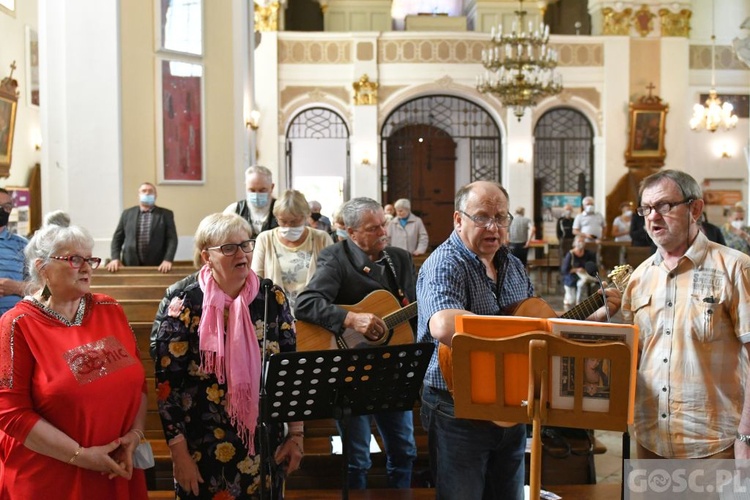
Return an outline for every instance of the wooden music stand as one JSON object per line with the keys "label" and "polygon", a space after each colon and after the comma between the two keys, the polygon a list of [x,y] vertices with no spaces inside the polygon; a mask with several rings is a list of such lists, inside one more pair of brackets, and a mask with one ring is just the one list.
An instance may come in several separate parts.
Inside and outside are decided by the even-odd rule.
{"label": "wooden music stand", "polygon": [[[634,375],[631,369],[633,358],[629,346],[620,342],[585,343],[568,340],[545,331],[533,331],[502,338],[486,338],[465,333],[456,333],[452,340],[455,413],[457,418],[512,422],[533,424],[530,466],[530,499],[539,499],[541,487],[541,425],[620,431],[624,433],[623,446],[630,441],[626,438],[628,426],[632,421],[632,398],[630,394]],[[587,357],[610,360],[609,406],[607,412],[583,410],[584,394],[583,376],[576,377],[572,409],[557,409],[550,406],[552,357],[574,358],[575,373],[584,374],[584,361]],[[513,362],[522,356],[528,356],[528,378],[522,373],[506,372],[506,360]],[[519,393],[519,385],[526,385],[527,400],[517,401],[511,395]],[[487,370],[487,358],[494,358],[494,362]],[[472,364],[472,360],[483,359],[483,363]],[[623,449],[623,461],[627,452]]]}

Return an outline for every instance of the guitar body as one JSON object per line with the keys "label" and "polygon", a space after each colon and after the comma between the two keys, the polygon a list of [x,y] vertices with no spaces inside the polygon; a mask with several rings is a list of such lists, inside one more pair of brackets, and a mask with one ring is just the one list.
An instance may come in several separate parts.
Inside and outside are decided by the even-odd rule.
{"label": "guitar body", "polygon": [[414,333],[408,320],[416,315],[416,301],[402,308],[397,299],[389,292],[385,290],[376,290],[354,305],[338,305],[343,309],[358,313],[371,313],[383,319],[389,328],[387,334],[377,341],[372,341],[352,329],[347,329],[339,338],[332,332],[320,326],[299,320],[296,322],[297,350],[302,351],[325,350],[341,348],[346,349],[353,348],[374,347],[386,345],[409,344],[415,341]]}

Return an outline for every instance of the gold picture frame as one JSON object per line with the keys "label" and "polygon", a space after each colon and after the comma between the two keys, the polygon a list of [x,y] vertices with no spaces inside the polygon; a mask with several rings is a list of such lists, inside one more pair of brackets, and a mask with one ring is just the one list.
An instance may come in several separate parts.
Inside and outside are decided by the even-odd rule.
{"label": "gold picture frame", "polygon": [[9,77],[3,79],[0,83],[0,177],[8,177],[12,158],[13,142],[18,99],[17,81],[13,79],[13,72],[15,69],[15,61],[11,66],[11,73]]}
{"label": "gold picture frame", "polygon": [[669,106],[663,103],[660,98],[652,95],[649,88],[649,95],[629,105],[629,135],[628,146],[625,154],[626,166],[631,167],[660,167],[664,165],[666,154],[665,142],[666,124],[666,116]]}

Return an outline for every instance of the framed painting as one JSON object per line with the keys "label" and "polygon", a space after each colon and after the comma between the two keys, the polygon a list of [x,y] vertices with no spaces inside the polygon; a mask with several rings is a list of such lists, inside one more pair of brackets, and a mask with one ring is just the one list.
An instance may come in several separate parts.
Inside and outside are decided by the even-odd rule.
{"label": "framed painting", "polygon": [[157,79],[160,115],[157,119],[158,149],[157,153],[158,163],[158,179],[160,183],[185,184],[204,183],[204,153],[203,100],[203,65],[172,59],[159,59],[157,63]]}
{"label": "framed painting", "polygon": [[664,140],[666,131],[665,126],[668,105],[662,103],[660,97],[652,96],[649,92],[649,96],[641,98],[638,102],[629,104],[630,122],[628,145],[625,155],[626,165],[636,167],[640,166],[653,167],[663,166],[666,155],[665,144]]}
{"label": "framed painting", "polygon": [[5,78],[0,86],[0,177],[8,177],[12,158],[13,142],[18,99],[18,95],[15,91],[14,81],[11,77],[9,84]]}

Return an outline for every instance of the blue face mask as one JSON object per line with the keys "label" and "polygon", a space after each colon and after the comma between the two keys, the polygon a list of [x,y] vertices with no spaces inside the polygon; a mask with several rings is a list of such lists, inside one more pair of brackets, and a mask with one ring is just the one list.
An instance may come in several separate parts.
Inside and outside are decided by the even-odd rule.
{"label": "blue face mask", "polygon": [[140,199],[141,204],[149,206],[153,206],[155,202],[155,195],[151,194],[140,194],[139,200]]}
{"label": "blue face mask", "polygon": [[346,239],[348,238],[348,234],[346,230],[344,229],[337,229],[336,231],[336,235],[337,235],[339,239]]}
{"label": "blue face mask", "polygon": [[246,196],[247,203],[257,208],[263,208],[268,205],[269,199],[269,193],[261,193],[249,192]]}

